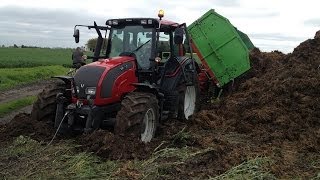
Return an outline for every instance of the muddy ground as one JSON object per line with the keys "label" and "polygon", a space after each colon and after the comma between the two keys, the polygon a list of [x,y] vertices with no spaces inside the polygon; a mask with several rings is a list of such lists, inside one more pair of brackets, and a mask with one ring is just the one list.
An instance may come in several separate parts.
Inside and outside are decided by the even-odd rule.
{"label": "muddy ground", "polygon": [[[257,157],[269,157],[273,161],[267,169],[277,178],[309,178],[317,176],[320,170],[320,39],[317,35],[314,39],[307,40],[294,49],[293,53],[286,54],[276,51],[267,53],[255,48],[250,55],[253,68],[241,79],[241,83],[234,92],[223,97],[221,101],[209,103],[189,121],[185,122],[170,120],[161,125],[156,138],[152,142],[147,144],[141,143],[135,135],[119,136],[107,131],[100,130],[88,135],[76,136],[76,142],[82,146],[78,150],[92,152],[107,160],[118,160],[125,161],[137,159],[143,160],[151,157],[154,152],[166,148],[182,148],[187,146],[200,150],[207,150],[189,158],[183,163],[170,166],[166,173],[170,174],[170,178],[203,178],[214,177],[247,160]],[[15,137],[23,134],[40,141],[48,141],[54,132],[45,122],[36,122],[26,114],[20,114],[13,119],[11,123],[0,127],[0,145],[3,146]],[[174,161],[173,159],[160,159],[167,162]],[[134,172],[134,177],[139,177],[139,172]]]}

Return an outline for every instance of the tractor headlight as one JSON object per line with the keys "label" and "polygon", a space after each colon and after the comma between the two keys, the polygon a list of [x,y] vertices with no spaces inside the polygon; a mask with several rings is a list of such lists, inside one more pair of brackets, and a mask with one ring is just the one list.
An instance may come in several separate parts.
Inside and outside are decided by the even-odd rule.
{"label": "tractor headlight", "polygon": [[96,93],[96,87],[88,87],[85,89],[85,93],[88,95],[95,95]]}
{"label": "tractor headlight", "polygon": [[76,86],[76,93],[79,94],[80,90],[78,86]]}

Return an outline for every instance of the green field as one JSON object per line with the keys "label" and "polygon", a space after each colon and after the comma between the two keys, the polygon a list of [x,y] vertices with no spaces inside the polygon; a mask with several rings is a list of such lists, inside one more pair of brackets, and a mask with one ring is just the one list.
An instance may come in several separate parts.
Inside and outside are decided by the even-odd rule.
{"label": "green field", "polygon": [[71,66],[72,62],[71,57],[72,49],[65,49],[59,48],[55,49],[45,48],[0,48],[0,90],[3,90],[13,88],[18,85],[30,83],[40,80],[47,79],[52,76],[59,75],[65,75],[69,68],[64,68]]}
{"label": "green field", "polygon": [[57,65],[70,65],[72,62],[71,57],[72,51],[72,49],[59,49],[39,48],[0,48],[0,68],[15,68],[34,67],[38,66]]}
{"label": "green field", "polygon": [[18,85],[20,85],[50,78],[51,76],[60,75],[65,75],[68,71],[69,69],[62,66],[54,65],[56,66],[43,66],[28,68],[0,68],[0,90],[3,90],[12,88]]}

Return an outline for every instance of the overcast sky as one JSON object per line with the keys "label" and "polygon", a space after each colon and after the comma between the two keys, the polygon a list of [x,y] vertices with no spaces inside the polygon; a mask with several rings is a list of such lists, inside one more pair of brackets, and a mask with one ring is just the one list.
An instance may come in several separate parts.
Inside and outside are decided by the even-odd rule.
{"label": "overcast sky", "polygon": [[[191,23],[207,11],[213,9],[220,14],[228,18],[232,24],[242,31],[248,34],[255,45],[264,51],[279,50],[285,52],[290,52],[301,42],[309,38],[313,38],[316,31],[320,29],[320,1],[318,0],[252,0],[153,0],[75,0],[0,0],[0,44],[11,45],[15,44],[20,45],[30,45],[46,47],[75,47],[80,45],[74,43],[73,34],[73,28],[75,24],[92,24],[95,20],[99,25],[104,25],[106,20],[110,18],[141,17],[156,17],[159,9],[165,10],[165,19],[169,19],[173,21]],[[85,44],[86,35],[82,34],[80,46]]]}

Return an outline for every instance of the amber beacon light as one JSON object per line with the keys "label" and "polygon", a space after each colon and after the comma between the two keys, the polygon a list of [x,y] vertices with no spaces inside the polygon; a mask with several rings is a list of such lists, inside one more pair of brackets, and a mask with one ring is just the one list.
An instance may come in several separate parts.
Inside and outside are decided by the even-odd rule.
{"label": "amber beacon light", "polygon": [[164,11],[163,10],[159,10],[158,16],[160,19],[161,20],[164,16]]}

